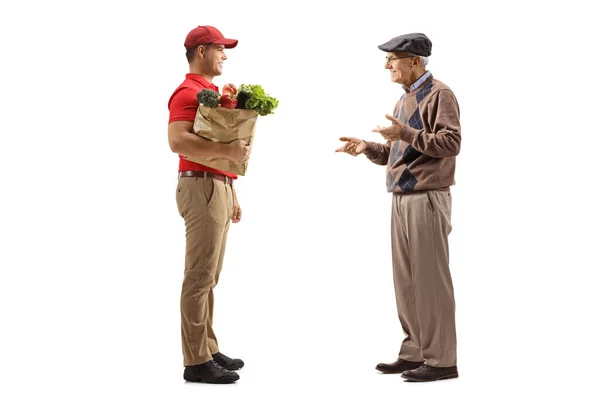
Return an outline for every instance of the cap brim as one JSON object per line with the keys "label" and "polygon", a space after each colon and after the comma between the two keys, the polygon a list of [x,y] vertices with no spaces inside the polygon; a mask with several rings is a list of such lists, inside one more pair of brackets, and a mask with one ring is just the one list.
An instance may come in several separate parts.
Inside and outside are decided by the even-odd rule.
{"label": "cap brim", "polygon": [[238,42],[238,40],[232,39],[227,39],[225,38],[214,42],[212,43],[222,45],[226,48],[233,48],[237,46]]}

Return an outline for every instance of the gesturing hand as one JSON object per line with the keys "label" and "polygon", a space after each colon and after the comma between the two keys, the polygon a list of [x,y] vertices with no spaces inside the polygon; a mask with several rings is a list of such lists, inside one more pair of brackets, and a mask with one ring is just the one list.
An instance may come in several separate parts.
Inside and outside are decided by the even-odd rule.
{"label": "gesturing hand", "polygon": [[363,140],[355,138],[345,137],[341,137],[339,141],[347,142],[341,147],[337,149],[336,148],[336,152],[344,152],[353,156],[357,156],[363,153],[366,149],[366,144]]}
{"label": "gesturing hand", "polygon": [[404,128],[404,124],[398,119],[390,115],[386,115],[386,118],[392,122],[392,126],[382,128],[380,127],[372,130],[373,132],[380,133],[385,140],[392,141],[396,141],[401,139],[400,135]]}

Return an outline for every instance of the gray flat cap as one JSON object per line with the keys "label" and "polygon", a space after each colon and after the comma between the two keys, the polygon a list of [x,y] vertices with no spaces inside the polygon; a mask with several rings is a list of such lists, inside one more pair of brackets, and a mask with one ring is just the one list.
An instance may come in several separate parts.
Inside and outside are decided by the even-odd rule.
{"label": "gray flat cap", "polygon": [[424,57],[428,57],[431,53],[432,43],[426,35],[421,33],[411,33],[396,37],[384,44],[377,47],[381,50],[388,52],[407,52]]}

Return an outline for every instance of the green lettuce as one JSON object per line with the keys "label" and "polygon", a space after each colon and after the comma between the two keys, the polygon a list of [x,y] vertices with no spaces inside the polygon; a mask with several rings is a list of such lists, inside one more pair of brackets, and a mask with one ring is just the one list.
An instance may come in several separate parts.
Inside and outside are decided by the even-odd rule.
{"label": "green lettuce", "polygon": [[257,111],[259,115],[264,116],[272,113],[279,103],[277,99],[266,94],[263,88],[259,85],[242,84],[239,89],[238,94],[238,108],[250,109]]}

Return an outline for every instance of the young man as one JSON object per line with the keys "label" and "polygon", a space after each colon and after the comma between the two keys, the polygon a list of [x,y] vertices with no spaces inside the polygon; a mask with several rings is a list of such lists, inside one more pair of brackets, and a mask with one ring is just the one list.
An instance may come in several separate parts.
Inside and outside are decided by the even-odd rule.
{"label": "young man", "polygon": [[213,78],[222,74],[223,63],[227,59],[225,49],[234,48],[239,41],[226,38],[213,26],[200,26],[189,32],[184,43],[190,71],[181,85],[175,90],[168,103],[170,115],[168,129],[168,139],[171,150],[179,155],[179,180],[176,193],[176,199],[179,212],[185,221],[186,233],[185,271],[181,296],[181,329],[185,371],[184,379],[188,381],[212,383],[230,383],[239,379],[239,375],[231,371],[240,369],[244,364],[242,360],[230,358],[219,352],[218,343],[212,326],[213,316],[213,289],[217,284],[222,267],[230,222],[239,223],[242,214],[233,184],[237,176],[189,161],[185,157],[223,157],[239,163],[248,160],[252,148],[240,140],[227,144],[214,143],[203,139],[193,133],[193,124],[198,106],[196,94],[206,88],[219,92],[219,88],[212,83]]}
{"label": "young man", "polygon": [[451,230],[451,199],[450,186],[454,184],[455,161],[460,149],[461,138],[458,103],[450,88],[434,78],[425,67],[432,48],[430,40],[422,33],[399,36],[380,46],[381,50],[387,52],[385,68],[389,70],[392,82],[402,85],[405,92],[394,109],[395,116],[386,116],[393,123],[390,127],[374,129],[388,141],[384,144],[364,141],[356,138],[340,138],[345,144],[337,150],[356,156],[364,153],[369,160],[378,165],[387,165],[387,191],[393,193],[392,220],[392,242],[393,272],[398,313],[406,337],[402,343],[398,359],[392,364],[379,364],[376,368],[383,373],[403,373],[402,377],[411,381],[430,381],[458,377],[456,361],[455,305],[452,280],[449,268],[448,236]]}

